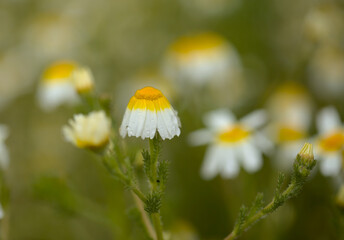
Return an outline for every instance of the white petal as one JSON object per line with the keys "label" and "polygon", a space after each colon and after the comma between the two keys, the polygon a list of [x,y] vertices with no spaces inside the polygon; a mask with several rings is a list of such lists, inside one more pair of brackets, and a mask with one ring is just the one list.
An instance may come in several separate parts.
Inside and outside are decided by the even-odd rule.
{"label": "white petal", "polygon": [[120,127],[120,135],[124,138],[127,134],[127,128],[129,124],[129,122],[130,116],[132,112],[131,110],[127,108],[124,115],[121,126]]}
{"label": "white petal", "polygon": [[240,121],[243,124],[253,129],[260,127],[266,123],[267,121],[267,115],[265,110],[256,110],[242,118]]}
{"label": "white petal", "polygon": [[166,124],[162,115],[163,114],[162,111],[157,111],[157,127],[159,128],[157,128],[160,135],[163,140],[167,138],[169,138],[169,136],[170,136],[168,131],[167,128]]}
{"label": "white petal", "polygon": [[218,109],[220,110],[216,110],[212,111],[205,115],[204,119],[203,120],[206,126],[214,130],[217,130],[225,128],[234,123],[236,119],[232,112],[226,109]]}
{"label": "white petal", "polygon": [[188,143],[192,146],[198,146],[207,144],[211,141],[213,137],[213,133],[207,129],[201,129],[193,132],[188,135]]}
{"label": "white petal", "polygon": [[141,137],[143,138],[141,139],[145,139],[142,137],[146,119],[146,115],[147,111],[146,109],[137,109],[138,112],[137,117],[137,122],[136,129],[134,130],[136,138],[137,137]]}
{"label": "white petal", "polygon": [[260,132],[256,132],[253,136],[256,147],[257,146],[266,154],[270,154],[273,150],[274,146],[273,142],[268,139],[264,134]]}
{"label": "white petal", "polygon": [[235,150],[234,148],[226,148],[221,151],[221,163],[222,161],[220,168],[221,166],[220,172],[221,170],[221,176],[226,179],[234,178],[238,175],[240,171],[240,167],[238,163],[238,159],[236,155]]}
{"label": "white petal", "polygon": [[339,174],[341,170],[341,158],[340,154],[333,154],[325,156],[324,157],[320,162],[320,169],[321,173],[325,176],[335,176]]}
{"label": "white petal", "polygon": [[340,117],[337,111],[334,107],[327,107],[323,109],[322,109],[317,116],[317,126],[318,130],[321,134],[330,132],[337,129],[341,127],[341,122]]}
{"label": "white petal", "polygon": [[254,172],[259,171],[257,170],[261,169],[263,162],[262,155],[261,153],[256,147],[249,143],[244,143],[240,148],[241,158],[243,166],[246,171],[251,173]]}
{"label": "white petal", "polygon": [[218,147],[216,146],[210,146],[207,150],[205,155],[203,164],[201,168],[201,177],[206,180],[209,180],[213,178],[218,174],[219,170],[221,167],[219,164],[221,163],[221,159],[219,153],[220,153]]}
{"label": "white petal", "polygon": [[144,127],[142,134],[142,138],[148,138],[153,139],[155,135],[157,127],[157,114],[154,112],[150,110],[147,110],[146,117],[146,119]]}

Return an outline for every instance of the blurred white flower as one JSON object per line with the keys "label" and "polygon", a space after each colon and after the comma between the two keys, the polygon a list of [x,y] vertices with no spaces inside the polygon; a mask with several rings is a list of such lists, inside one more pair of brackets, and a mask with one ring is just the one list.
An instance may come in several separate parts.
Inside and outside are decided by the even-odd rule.
{"label": "blurred white flower", "polygon": [[94,86],[94,79],[92,73],[90,69],[85,67],[79,67],[73,71],[72,76],[72,80],[75,88],[78,93],[87,93],[93,90]]}
{"label": "blurred white flower", "polygon": [[191,145],[198,145],[209,144],[201,171],[201,176],[205,179],[213,179],[218,173],[224,178],[233,178],[237,176],[240,170],[240,164],[248,172],[252,173],[258,171],[263,165],[262,152],[266,152],[270,150],[271,146],[271,142],[260,133],[255,130],[266,122],[266,113],[262,110],[257,110],[244,117],[239,122],[229,110],[221,109],[209,113],[205,115],[204,122],[207,128],[195,131],[189,135],[189,141]]}
{"label": "blurred white flower", "polygon": [[63,104],[73,104],[77,103],[79,99],[72,80],[73,71],[77,69],[78,65],[74,62],[68,61],[62,61],[54,63],[47,68],[44,73],[38,87],[38,92],[37,99],[38,97],[38,102],[42,109],[46,111],[52,111],[57,107]]}
{"label": "blurred white flower", "polygon": [[69,125],[63,127],[62,131],[66,140],[72,143],[76,146],[80,148],[88,148],[95,149],[100,148],[106,145],[109,141],[111,129],[111,121],[106,115],[104,111],[98,111],[96,112],[92,112],[87,115],[79,114],[74,115],[73,119],[69,121]]}
{"label": "blurred white flower", "polygon": [[143,139],[148,138],[153,139],[157,131],[162,139],[171,139],[175,136],[180,136],[180,128],[181,124],[176,112],[171,105],[162,92],[152,87],[146,87],[136,91],[135,95],[130,100],[126,109],[120,129],[120,133],[123,138],[127,135],[130,136],[140,137]]}
{"label": "blurred white flower", "polygon": [[180,38],[169,47],[164,64],[164,71],[168,77],[177,82],[179,88],[183,90],[190,83],[197,86],[203,86],[207,84],[220,84],[227,81],[233,81],[236,79],[241,77],[242,71],[242,67],[240,59],[236,51],[233,46],[220,36],[212,33],[205,33],[201,34],[186,36]]}
{"label": "blurred white flower", "polygon": [[9,133],[8,127],[0,124],[0,167],[5,170],[6,169],[8,168],[9,162],[9,154],[7,148],[6,144],[5,146],[5,141],[8,137]]}
{"label": "blurred white flower", "polygon": [[307,140],[308,133],[312,118],[313,105],[310,96],[304,87],[294,82],[287,82],[280,86],[270,97],[267,102],[267,110],[272,121],[266,129],[269,136],[276,145],[276,153],[274,157],[276,165],[280,168],[287,169],[291,166],[299,150]]}
{"label": "blurred white flower", "polygon": [[320,160],[320,169],[321,173],[325,176],[336,176],[341,172],[342,168],[344,140],[344,129],[338,113],[336,109],[332,107],[327,107],[322,109],[317,116],[317,122],[318,135],[316,139],[315,148],[317,159]]}
{"label": "blurred white flower", "polygon": [[317,4],[306,14],[304,26],[305,32],[307,37],[312,41],[319,43],[341,43],[344,39],[344,12],[339,8],[341,7],[329,2]]}
{"label": "blurred white flower", "polygon": [[313,56],[310,61],[308,68],[308,73],[310,85],[314,90],[317,96],[321,97],[327,100],[330,99],[343,99],[344,85],[344,50],[340,47],[332,45],[323,45],[316,50]]}

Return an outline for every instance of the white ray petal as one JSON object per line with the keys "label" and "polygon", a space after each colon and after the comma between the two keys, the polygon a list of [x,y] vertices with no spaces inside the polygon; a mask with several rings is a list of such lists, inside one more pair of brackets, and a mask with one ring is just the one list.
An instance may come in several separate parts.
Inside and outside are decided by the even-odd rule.
{"label": "white ray petal", "polygon": [[334,107],[327,107],[323,109],[322,109],[317,116],[317,122],[316,120],[318,131],[322,134],[327,133],[337,129],[340,128],[342,123],[341,122],[340,117],[337,111]]}
{"label": "white ray petal", "polygon": [[234,178],[238,175],[240,171],[240,167],[238,161],[238,156],[237,156],[234,148],[223,147],[223,149],[220,153],[221,164],[220,168],[221,166],[220,172],[221,170],[221,176],[226,179]]}
{"label": "white ray petal", "polygon": [[201,177],[206,180],[209,180],[213,178],[218,174],[219,170],[222,167],[219,165],[221,162],[221,158],[219,158],[219,150],[217,146],[209,146],[207,150],[206,151],[203,164],[201,168]]}
{"label": "white ray petal", "polygon": [[253,129],[259,128],[267,122],[267,115],[265,110],[256,110],[242,118],[240,121],[243,124]]}
{"label": "white ray petal", "polygon": [[170,135],[167,129],[167,128],[166,124],[162,115],[163,114],[162,111],[158,111],[156,112],[157,116],[157,121],[158,131],[160,135],[163,140],[167,138],[170,138]]}
{"label": "white ray petal", "polygon": [[250,173],[258,171],[262,167],[263,163],[262,155],[261,153],[253,144],[249,143],[245,143],[240,146],[241,159],[243,166],[246,171]]}
{"label": "white ray petal", "polygon": [[205,115],[203,120],[206,126],[210,128],[210,129],[217,130],[225,128],[233,124],[236,120],[235,116],[232,113],[232,112],[226,109],[220,109],[209,112]]}
{"label": "white ray petal", "polygon": [[207,144],[211,142],[213,138],[213,134],[210,130],[206,129],[201,129],[193,132],[188,135],[188,143],[192,146],[198,146]]}
{"label": "white ray petal", "polygon": [[154,138],[156,132],[157,126],[157,117],[156,112],[149,110],[147,110],[146,117],[146,119],[143,131],[141,136],[143,139],[146,138],[150,138],[150,139]]}
{"label": "white ray petal", "polygon": [[341,158],[340,154],[331,154],[323,157],[323,158],[320,162],[320,169],[321,173],[325,176],[336,176],[340,173],[342,164],[341,162]]}
{"label": "white ray petal", "polygon": [[127,134],[127,128],[129,124],[129,122],[130,116],[132,112],[131,110],[127,108],[124,115],[121,126],[120,127],[120,131],[119,129],[121,137],[123,137],[124,138]]}

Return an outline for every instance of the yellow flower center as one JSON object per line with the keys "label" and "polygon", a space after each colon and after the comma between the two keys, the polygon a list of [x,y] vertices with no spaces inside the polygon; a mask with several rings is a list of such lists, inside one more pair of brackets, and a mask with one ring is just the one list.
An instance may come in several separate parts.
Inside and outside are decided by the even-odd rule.
{"label": "yellow flower center", "polygon": [[279,129],[278,136],[278,142],[282,143],[285,142],[294,141],[299,140],[305,138],[306,134],[302,131],[289,127],[282,127]]}
{"label": "yellow flower center", "polygon": [[336,132],[332,134],[321,139],[320,138],[319,144],[320,148],[325,151],[337,151],[341,149],[343,147],[344,143],[344,133],[342,132]]}
{"label": "yellow flower center", "polygon": [[222,46],[225,44],[225,40],[221,37],[217,35],[210,33],[202,33],[204,34],[200,34],[192,36],[186,36],[181,38],[177,41],[171,46],[171,51],[180,54],[186,54],[186,55],[197,51],[201,51],[208,50]]}
{"label": "yellow flower center", "polygon": [[152,100],[156,100],[163,97],[163,96],[162,92],[152,87],[146,87],[136,91],[135,96],[138,99]]}
{"label": "yellow flower center", "polygon": [[218,140],[221,142],[227,143],[231,143],[238,142],[246,138],[250,135],[250,132],[244,128],[245,127],[238,125],[236,125],[231,128],[223,132],[218,135]]}
{"label": "yellow flower center", "polygon": [[45,71],[43,75],[43,81],[46,82],[52,82],[69,81],[69,77],[70,78],[73,71],[77,68],[77,64],[73,62],[69,61],[65,61],[61,62],[58,62],[48,67]]}

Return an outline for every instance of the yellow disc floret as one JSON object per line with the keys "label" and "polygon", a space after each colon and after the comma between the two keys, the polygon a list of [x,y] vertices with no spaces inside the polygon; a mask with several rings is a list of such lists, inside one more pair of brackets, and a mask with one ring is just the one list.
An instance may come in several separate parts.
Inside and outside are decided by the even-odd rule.
{"label": "yellow disc floret", "polygon": [[145,109],[153,111],[157,111],[162,110],[166,108],[170,108],[170,104],[166,97],[162,94],[162,92],[152,87],[146,87],[136,91],[135,95],[131,98],[128,105],[128,109],[132,110],[135,109]]}
{"label": "yellow disc floret", "polygon": [[336,132],[319,140],[319,144],[320,148],[324,151],[336,151],[341,150],[344,144],[344,133],[342,132]]}
{"label": "yellow disc floret", "polygon": [[225,44],[225,40],[221,37],[215,34],[209,33],[202,33],[204,34],[200,34],[191,36],[186,36],[181,38],[177,41],[171,46],[171,51],[180,54],[190,54],[197,51],[205,51],[213,49],[224,45]]}
{"label": "yellow disc floret", "polygon": [[62,61],[53,64],[46,69],[43,75],[43,81],[46,82],[51,82],[64,81],[68,80],[71,76],[73,72],[77,67],[77,65],[75,62],[69,61]]}
{"label": "yellow disc floret", "polygon": [[235,125],[229,129],[220,133],[218,136],[218,140],[223,143],[235,143],[240,141],[246,138],[250,135],[250,132],[243,127],[239,125]]}
{"label": "yellow disc floret", "polygon": [[280,127],[278,133],[278,142],[283,143],[283,142],[296,141],[305,138],[306,134],[302,131],[291,127],[283,126],[284,127]]}

